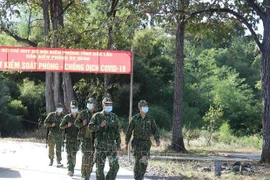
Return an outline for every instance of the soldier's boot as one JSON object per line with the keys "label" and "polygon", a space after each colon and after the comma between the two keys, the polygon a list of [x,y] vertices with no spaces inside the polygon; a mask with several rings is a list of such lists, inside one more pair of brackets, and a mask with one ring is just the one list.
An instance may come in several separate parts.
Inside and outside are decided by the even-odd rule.
{"label": "soldier's boot", "polygon": [[72,171],[68,171],[68,175],[72,177],[74,173]]}
{"label": "soldier's boot", "polygon": [[50,166],[54,165],[53,164],[53,159],[50,159],[49,167]]}
{"label": "soldier's boot", "polygon": [[62,165],[60,160],[57,160],[57,167],[63,167],[63,163]]}

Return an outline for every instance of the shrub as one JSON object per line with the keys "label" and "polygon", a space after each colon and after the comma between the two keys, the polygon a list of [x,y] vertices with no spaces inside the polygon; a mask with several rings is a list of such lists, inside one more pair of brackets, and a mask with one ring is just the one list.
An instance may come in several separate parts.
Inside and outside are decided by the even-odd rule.
{"label": "shrub", "polygon": [[165,110],[166,109],[160,106],[156,106],[152,105],[154,106],[150,106],[149,110],[149,114],[154,118],[157,125],[159,129],[171,130],[172,122],[172,116]]}
{"label": "shrub", "polygon": [[222,142],[226,144],[230,144],[234,138],[233,139],[232,131],[229,124],[227,123],[229,122],[224,122],[220,127],[218,132],[218,136],[219,142]]}

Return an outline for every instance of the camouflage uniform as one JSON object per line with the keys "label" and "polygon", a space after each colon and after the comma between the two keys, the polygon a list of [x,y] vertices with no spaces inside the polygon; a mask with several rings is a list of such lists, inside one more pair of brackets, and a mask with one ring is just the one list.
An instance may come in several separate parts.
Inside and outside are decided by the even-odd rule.
{"label": "camouflage uniform", "polygon": [[[62,113],[61,112],[59,116],[57,113],[58,112],[50,112],[44,121],[44,123],[45,127],[49,128],[48,142],[49,150],[49,157],[51,162],[50,165],[52,165],[54,157],[54,148],[56,144],[56,151],[57,163],[61,165],[60,161],[62,160],[61,153],[62,140],[63,130],[59,127],[62,117],[63,119],[64,114]],[[53,128],[52,125],[54,123],[56,124]]]}
{"label": "camouflage uniform", "polygon": [[[118,116],[112,112],[107,113],[106,114],[104,109],[103,111],[95,113],[91,119],[89,124],[89,128],[91,132],[95,132],[95,136],[96,162],[96,167],[97,165],[96,174],[97,180],[115,180],[116,178],[117,173],[119,169],[119,165],[117,155],[117,149],[120,149],[121,140],[120,137],[118,121]],[[105,178],[104,173],[104,167],[106,159],[107,156],[109,159],[109,163],[110,169]],[[100,127],[100,125],[103,120],[107,120],[106,126],[102,127]],[[103,101],[103,103],[107,103],[104,100]]]}
{"label": "camouflage uniform", "polygon": [[[66,143],[67,161],[67,167],[69,172],[73,172],[72,173],[73,176],[75,166],[76,164],[77,145],[77,137],[79,129],[74,125],[74,124],[77,114],[74,118],[72,114],[73,113],[71,113],[63,117],[60,127],[61,129],[65,129],[66,137]],[[69,127],[68,128],[68,124],[69,122],[73,124]]]}
{"label": "camouflage uniform", "polygon": [[[87,126],[92,116],[92,114],[88,109],[84,109],[86,110],[81,111],[75,121],[75,125],[79,128],[80,128],[81,146],[82,156],[82,160],[81,171],[82,177],[86,178],[84,179],[89,179],[91,174],[94,163],[94,133],[90,132]],[[83,124],[83,120],[87,120],[87,123],[84,127]]]}
{"label": "camouflage uniform", "polygon": [[150,138],[152,134],[154,135],[154,139],[159,143],[159,135],[157,126],[152,116],[146,114],[144,118],[142,118],[140,112],[132,117],[131,121],[128,127],[128,129],[126,133],[126,144],[128,144],[131,138],[133,132],[133,138],[132,142],[133,154],[135,159],[134,170],[134,176],[135,180],[142,180],[146,171],[150,154],[151,142]]}

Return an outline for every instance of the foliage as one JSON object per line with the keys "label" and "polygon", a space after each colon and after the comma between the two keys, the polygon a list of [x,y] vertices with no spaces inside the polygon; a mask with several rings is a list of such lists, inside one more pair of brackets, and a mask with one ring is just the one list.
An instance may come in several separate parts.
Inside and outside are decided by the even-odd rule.
{"label": "foliage", "polygon": [[159,129],[161,129],[170,130],[172,127],[172,117],[170,113],[168,113],[164,107],[155,105],[151,105],[149,108],[149,114],[154,118],[157,125]]}
{"label": "foliage", "polygon": [[224,122],[220,127],[218,133],[218,139],[220,142],[224,142],[225,144],[229,144],[231,143],[233,138],[232,133],[232,131],[229,124],[227,123],[229,122]]}
{"label": "foliage", "polygon": [[34,81],[30,81],[27,77],[25,80],[24,78],[22,85],[20,86],[20,90],[21,94],[19,98],[22,102],[27,108],[28,113],[27,114],[24,118],[28,120],[23,123],[25,131],[26,130],[36,128],[39,121],[43,121],[39,118],[44,118],[44,114],[46,113],[45,104],[45,98],[44,93],[45,95],[44,84],[42,83],[38,83],[40,84],[35,85]]}
{"label": "foliage", "polygon": [[23,131],[21,121],[23,120],[22,117],[24,115],[27,113],[27,110],[25,106],[23,106],[22,102],[18,100],[11,100],[6,106],[5,110],[1,113],[0,126],[1,135],[4,137],[16,137]]}

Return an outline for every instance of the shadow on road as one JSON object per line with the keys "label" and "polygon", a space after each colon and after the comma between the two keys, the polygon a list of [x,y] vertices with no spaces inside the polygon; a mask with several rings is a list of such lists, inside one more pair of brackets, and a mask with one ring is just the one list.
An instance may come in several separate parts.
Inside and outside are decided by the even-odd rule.
{"label": "shadow on road", "polygon": [[4,168],[0,167],[0,178],[20,178],[21,176],[21,175],[18,171],[12,170],[9,168]]}

